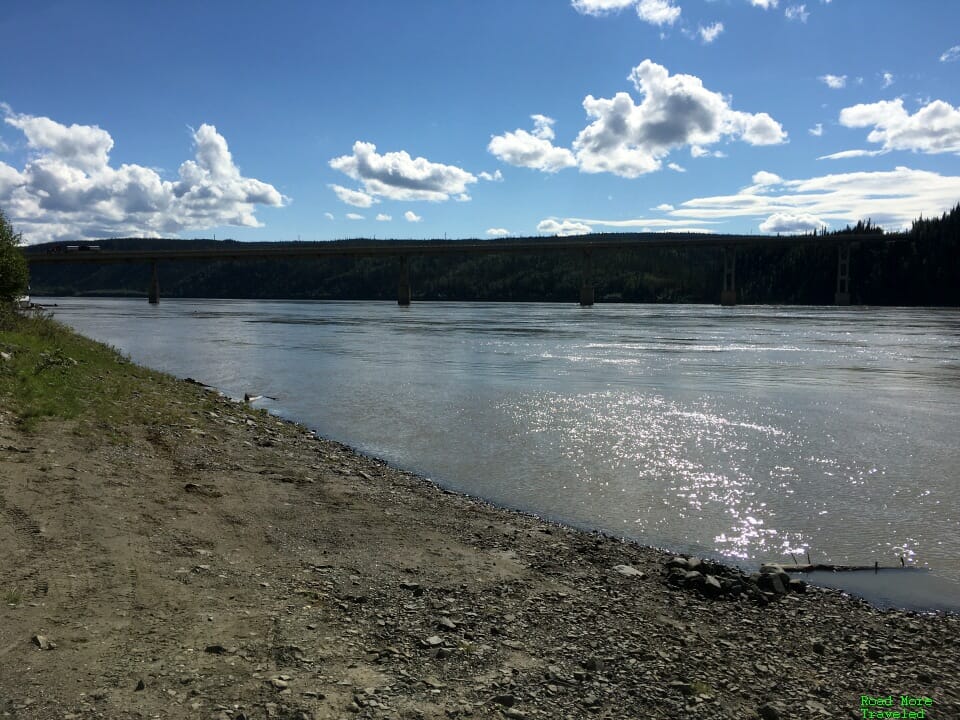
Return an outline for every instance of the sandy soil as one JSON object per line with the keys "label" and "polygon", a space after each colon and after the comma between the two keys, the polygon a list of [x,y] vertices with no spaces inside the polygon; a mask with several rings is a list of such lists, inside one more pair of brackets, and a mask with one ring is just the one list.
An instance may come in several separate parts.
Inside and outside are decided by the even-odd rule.
{"label": "sandy soil", "polygon": [[666,583],[665,553],[550,524],[454,494],[184,381],[165,401],[180,414],[175,422],[116,429],[55,421],[29,436],[17,431],[12,414],[0,408],[0,717],[21,718],[523,718],[862,718],[861,696],[893,698],[895,711],[902,695],[930,698],[925,717],[960,719],[960,617],[880,611],[833,591],[815,590],[767,599],[746,594],[715,599]]}

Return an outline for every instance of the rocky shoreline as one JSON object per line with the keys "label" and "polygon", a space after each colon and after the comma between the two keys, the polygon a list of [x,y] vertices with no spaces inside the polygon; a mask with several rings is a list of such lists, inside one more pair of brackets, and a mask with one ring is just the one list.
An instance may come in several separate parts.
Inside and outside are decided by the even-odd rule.
{"label": "rocky shoreline", "polygon": [[561,526],[462,496],[193,384],[173,381],[140,387],[135,395],[164,405],[157,417],[121,428],[89,426],[82,421],[48,421],[41,432],[25,435],[17,429],[14,414],[0,407],[0,592],[0,718],[214,718],[218,720],[356,718],[860,718],[862,697],[927,697],[927,718],[960,718],[960,616],[875,609],[862,601],[806,584],[774,566],[752,576],[715,562],[680,556]]}

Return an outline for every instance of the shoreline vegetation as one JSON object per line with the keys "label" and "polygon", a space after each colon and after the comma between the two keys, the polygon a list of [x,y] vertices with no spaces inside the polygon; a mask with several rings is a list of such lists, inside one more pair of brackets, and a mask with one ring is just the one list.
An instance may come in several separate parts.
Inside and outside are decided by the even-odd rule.
{"label": "shoreline vegetation", "polygon": [[960,615],[881,610],[835,591],[792,583],[775,568],[755,579],[724,566],[558,525],[451,492],[192,382],[148,370],[42,316],[3,319],[0,338],[0,718],[213,718],[217,720],[364,718],[864,718],[862,698],[919,697],[929,718],[960,717]]}

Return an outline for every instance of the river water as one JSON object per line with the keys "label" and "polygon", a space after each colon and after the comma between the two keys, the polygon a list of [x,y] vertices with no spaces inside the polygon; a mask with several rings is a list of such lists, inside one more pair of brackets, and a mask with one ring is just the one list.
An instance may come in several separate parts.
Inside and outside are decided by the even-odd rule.
{"label": "river water", "polygon": [[745,566],[771,560],[848,564],[914,565],[929,568],[920,596],[886,603],[922,609],[960,606],[960,311],[952,309],[654,305],[599,305],[589,308],[558,304],[420,303],[404,309],[391,303],[206,300],[165,300],[157,307],[140,300],[50,298],[56,317],[85,334],[121,349],[136,361],[181,377],[191,376],[238,398],[247,393],[277,398],[256,403],[353,447],[429,477],[443,486],[579,527],[598,529],[649,544],[731,560]]}

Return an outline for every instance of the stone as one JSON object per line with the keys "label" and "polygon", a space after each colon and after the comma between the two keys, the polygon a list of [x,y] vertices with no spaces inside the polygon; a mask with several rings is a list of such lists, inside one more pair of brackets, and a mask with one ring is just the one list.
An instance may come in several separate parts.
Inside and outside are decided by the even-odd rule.
{"label": "stone", "polygon": [[758,708],[758,713],[761,719],[762,720],[782,720],[783,715],[779,708],[769,703],[763,705]]}
{"label": "stone", "polygon": [[793,592],[805,594],[807,590],[807,584],[804,580],[798,579],[790,579],[788,585],[788,591]]}
{"label": "stone", "polygon": [[56,643],[46,636],[37,634],[32,637],[32,642],[42,650],[46,651],[55,649],[57,647]]}
{"label": "stone", "polygon": [[686,571],[681,582],[686,587],[700,587],[704,580],[704,576],[699,572],[695,570]]}
{"label": "stone", "polygon": [[625,576],[632,577],[638,577],[642,579],[646,577],[645,573],[630,565],[621,564],[613,567],[613,570]]}
{"label": "stone", "polygon": [[675,556],[666,563],[666,567],[671,568],[678,568],[684,570],[689,569],[687,559],[680,556]]}
{"label": "stone", "polygon": [[440,629],[452,631],[457,629],[457,624],[447,617],[443,616],[438,619],[436,624]]}
{"label": "stone", "polygon": [[704,581],[702,587],[704,593],[710,596],[715,596],[719,595],[723,592],[723,588],[719,580],[712,575],[707,574],[704,578]]}
{"label": "stone", "polygon": [[435,635],[427,638],[424,641],[425,644],[430,647],[437,647],[443,644],[443,639],[439,636]]}
{"label": "stone", "polygon": [[516,699],[513,695],[507,694],[501,694],[493,697],[492,700],[495,703],[507,707],[511,707],[516,703]]}

